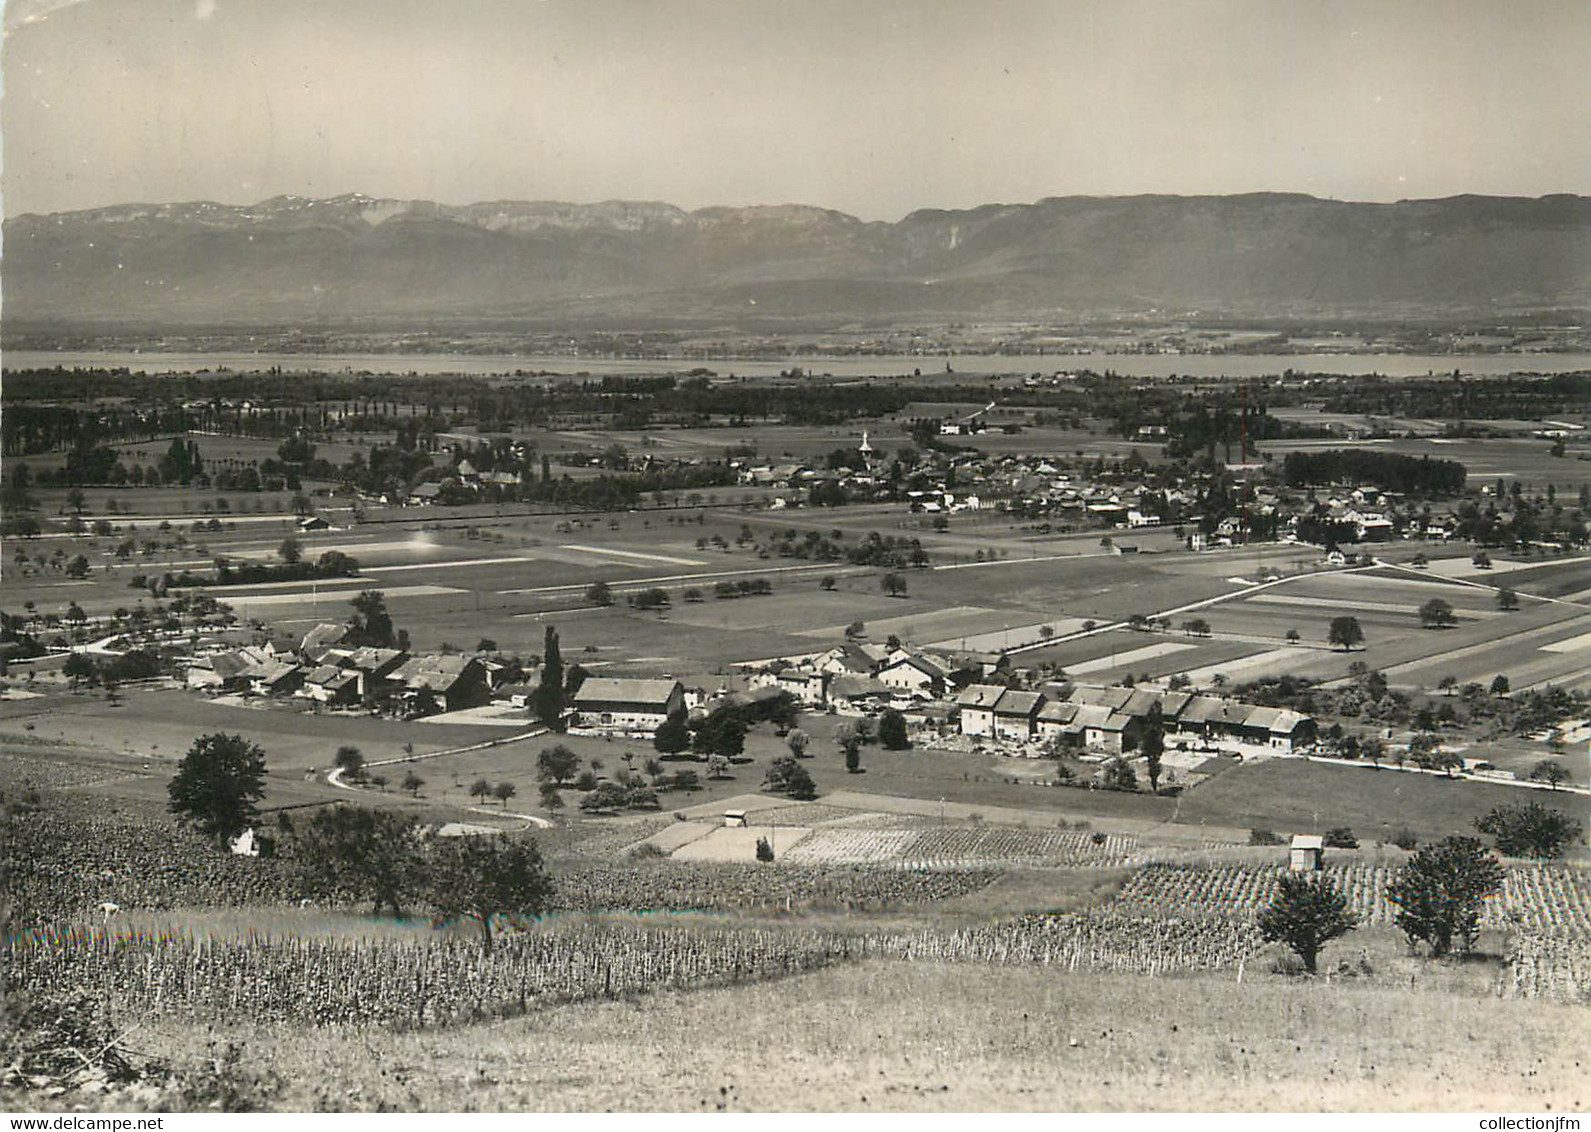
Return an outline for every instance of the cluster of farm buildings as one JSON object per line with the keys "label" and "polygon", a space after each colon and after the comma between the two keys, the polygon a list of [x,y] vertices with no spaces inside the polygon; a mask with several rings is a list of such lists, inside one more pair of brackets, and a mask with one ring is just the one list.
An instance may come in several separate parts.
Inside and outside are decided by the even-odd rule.
{"label": "cluster of farm buildings", "polygon": [[[897,709],[921,746],[950,741],[1028,756],[1064,748],[1110,756],[1137,751],[1152,715],[1158,714],[1168,744],[1251,753],[1293,753],[1315,744],[1316,721],[1298,712],[1183,691],[1091,686],[1059,681],[1029,688],[1012,676],[1007,656],[944,654],[850,642],[795,663],[776,663],[755,669],[712,691],[688,687],[671,676],[641,678],[586,676],[570,697],[568,724],[573,730],[648,738],[673,714],[733,702],[788,695],[806,710],[862,715]],[[348,645],[346,625],[317,625],[301,641],[268,643],[197,658],[186,668],[190,689],[301,699],[323,707],[380,706],[409,717],[501,704],[506,708],[530,709],[536,689],[519,667],[486,655],[410,655],[399,649]]]}

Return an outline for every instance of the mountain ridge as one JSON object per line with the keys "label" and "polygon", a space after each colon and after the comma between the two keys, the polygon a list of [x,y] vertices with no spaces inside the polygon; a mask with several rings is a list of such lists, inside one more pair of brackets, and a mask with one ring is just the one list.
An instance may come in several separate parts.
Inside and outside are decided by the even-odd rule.
{"label": "mountain ridge", "polygon": [[1387,202],[1335,201],[1297,193],[1258,192],[1228,195],[1063,196],[961,209],[917,209],[897,221],[867,221],[837,210],[798,204],[682,209],[660,201],[481,201],[461,206],[350,193],[322,199],[284,195],[245,206],[206,201],[122,204],[64,213],[21,215],[5,220],[4,310],[7,320],[189,323],[427,317],[603,315],[622,317],[953,317],[1183,311],[1219,314],[1312,315],[1408,311],[1448,313],[1591,307],[1591,197],[1563,193],[1534,198],[1469,195]]}

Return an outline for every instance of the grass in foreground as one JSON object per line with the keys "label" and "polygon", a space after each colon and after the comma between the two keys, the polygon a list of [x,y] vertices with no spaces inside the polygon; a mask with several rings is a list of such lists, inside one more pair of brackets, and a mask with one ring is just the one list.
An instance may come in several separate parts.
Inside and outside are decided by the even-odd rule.
{"label": "grass in foreground", "polygon": [[[1381,982],[1307,982],[1251,972],[1243,985],[1228,976],[1173,978],[1068,974],[1036,968],[873,961],[771,983],[573,1006],[510,1021],[447,1031],[397,1034],[371,1029],[286,1030],[263,1026],[217,1028],[208,1040],[242,1042],[247,1068],[283,1082],[264,1099],[271,1108],[367,1108],[517,1110],[1296,1110],[1583,1110],[1585,1048],[1591,1048],[1591,1015],[1582,1009]],[[140,1043],[180,1057],[202,1052],[203,1040],[189,1026],[165,1025],[140,1035]]]}

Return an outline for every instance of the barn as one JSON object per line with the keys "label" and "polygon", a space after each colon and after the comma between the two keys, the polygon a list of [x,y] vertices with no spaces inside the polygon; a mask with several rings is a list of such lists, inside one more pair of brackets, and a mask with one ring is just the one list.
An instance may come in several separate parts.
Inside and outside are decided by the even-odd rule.
{"label": "barn", "polygon": [[683,688],[678,680],[588,677],[580,686],[574,697],[573,706],[578,718],[578,726],[584,729],[639,736],[652,736],[669,716],[685,709]]}

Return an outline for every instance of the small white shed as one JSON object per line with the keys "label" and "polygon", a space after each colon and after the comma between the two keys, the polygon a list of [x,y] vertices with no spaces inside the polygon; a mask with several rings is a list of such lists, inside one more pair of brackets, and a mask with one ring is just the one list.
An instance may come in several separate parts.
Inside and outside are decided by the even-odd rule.
{"label": "small white shed", "polygon": [[725,827],[745,827],[747,815],[745,810],[741,809],[724,810],[723,823]]}
{"label": "small white shed", "polygon": [[1292,872],[1306,872],[1321,871],[1323,863],[1324,839],[1318,835],[1294,835],[1290,842],[1289,867]]}

